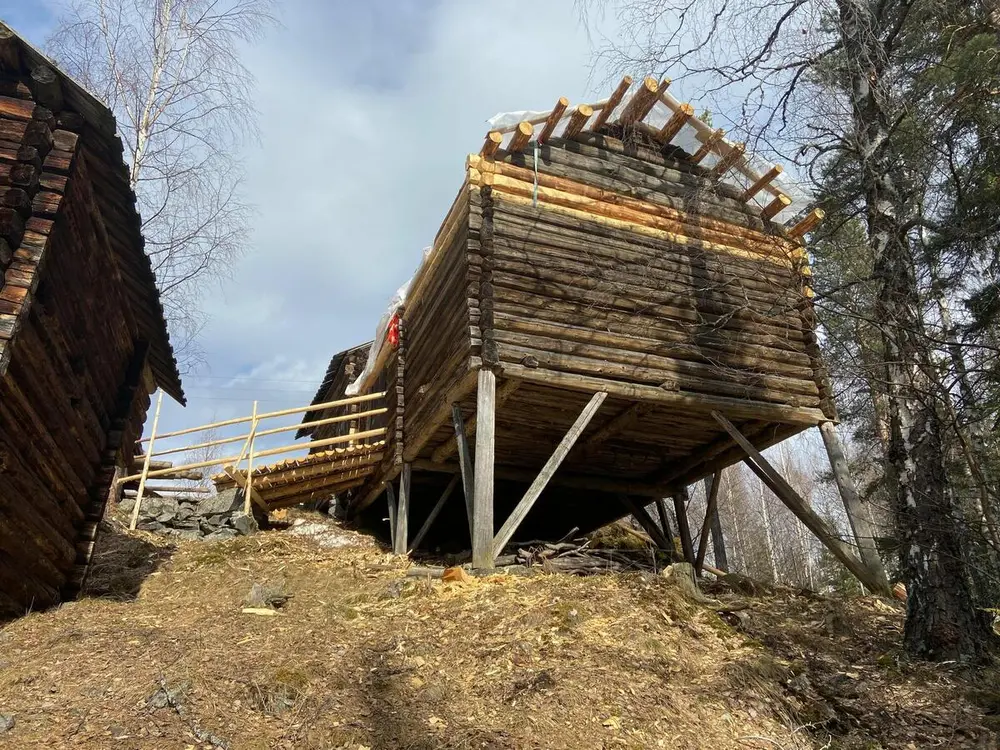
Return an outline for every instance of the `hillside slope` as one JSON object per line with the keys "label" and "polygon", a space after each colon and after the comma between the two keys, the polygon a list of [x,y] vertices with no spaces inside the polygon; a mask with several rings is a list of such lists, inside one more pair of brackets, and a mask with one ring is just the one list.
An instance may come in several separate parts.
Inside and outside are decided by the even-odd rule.
{"label": "hillside slope", "polygon": [[[896,652],[902,615],[893,605],[873,599],[838,601],[782,592],[759,597],[714,590],[722,606],[694,604],[662,575],[498,576],[451,584],[405,576],[405,562],[386,555],[372,540],[313,515],[290,528],[217,543],[186,542],[172,548],[153,535],[111,532],[97,566],[90,598],[10,623],[0,630],[0,748],[123,748],[147,749],[381,748],[854,748],[997,747],[997,694],[965,681],[955,666],[910,665]],[[289,598],[276,613],[246,597],[255,583]],[[119,602],[95,596],[110,591],[135,594]]]}

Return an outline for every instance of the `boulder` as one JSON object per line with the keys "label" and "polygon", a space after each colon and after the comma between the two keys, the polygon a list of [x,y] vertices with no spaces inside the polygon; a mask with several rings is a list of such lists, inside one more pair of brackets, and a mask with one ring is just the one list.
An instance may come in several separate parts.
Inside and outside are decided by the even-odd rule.
{"label": "boulder", "polygon": [[162,523],[167,523],[177,516],[178,508],[178,504],[176,500],[172,498],[148,497],[150,498],[144,498],[140,510],[140,516],[144,518],[153,518]]}
{"label": "boulder", "polygon": [[240,514],[232,517],[231,522],[234,529],[241,535],[248,535],[258,531],[258,525],[253,516]]}
{"label": "boulder", "polygon": [[201,516],[226,515],[243,507],[242,491],[232,488],[201,498],[196,506],[195,513]]}

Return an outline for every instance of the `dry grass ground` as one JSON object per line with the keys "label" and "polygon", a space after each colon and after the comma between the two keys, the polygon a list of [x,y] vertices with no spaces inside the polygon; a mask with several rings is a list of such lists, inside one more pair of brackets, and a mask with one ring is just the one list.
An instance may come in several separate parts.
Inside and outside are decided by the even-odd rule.
{"label": "dry grass ground", "polygon": [[[371,749],[520,748],[853,748],[998,747],[988,713],[994,695],[947,668],[908,664],[894,651],[902,616],[895,607],[873,599],[834,601],[785,592],[757,598],[712,590],[737,616],[687,601],[670,581],[651,575],[573,577],[561,575],[496,576],[459,584],[407,578],[403,561],[388,556],[370,539],[313,517],[293,530],[274,531],[218,543],[188,542],[171,548],[152,534],[108,535],[89,597],[49,612],[31,614],[0,629],[0,715],[13,716],[14,726],[0,735],[0,748],[246,749],[285,748]],[[291,598],[274,614],[244,613],[254,583]]]}

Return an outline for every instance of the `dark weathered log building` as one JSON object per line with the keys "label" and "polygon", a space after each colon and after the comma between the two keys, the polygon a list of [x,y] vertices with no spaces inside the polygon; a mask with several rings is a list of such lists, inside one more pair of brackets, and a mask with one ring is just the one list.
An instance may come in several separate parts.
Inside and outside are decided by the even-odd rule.
{"label": "dark weathered log building", "polygon": [[0,24],[0,393],[0,618],[51,605],[76,593],[82,584],[116,467],[128,464],[145,418],[150,393],[158,386],[182,402],[183,394],[149,260],[144,250],[140,224],[112,113],[5,26]]}
{"label": "dark weathered log building", "polygon": [[[375,353],[375,369],[359,382],[361,392],[387,390],[389,430],[383,467],[352,493],[351,509],[363,513],[401,474],[394,533],[397,552],[408,548],[407,523],[439,517],[437,541],[470,534],[475,566],[487,568],[510,540],[585,531],[632,512],[651,524],[642,507],[654,499],[673,496],[683,525],[685,487],[745,459],[853,571],[870,579],[871,560],[860,561],[781,479],[758,452],[805,429],[837,419],[816,338],[803,237],[823,216],[811,211],[785,226],[774,220],[792,201],[775,182],[779,166],[761,174],[752,169],[741,144],[729,143],[666,92],[666,83],[647,78],[628,98],[629,78],[607,101],[570,108],[563,98],[549,114],[490,133],[480,154],[468,157],[464,182],[399,312],[400,336]],[[316,403],[342,395],[344,378],[329,378]],[[435,502],[462,489],[467,502]]]}

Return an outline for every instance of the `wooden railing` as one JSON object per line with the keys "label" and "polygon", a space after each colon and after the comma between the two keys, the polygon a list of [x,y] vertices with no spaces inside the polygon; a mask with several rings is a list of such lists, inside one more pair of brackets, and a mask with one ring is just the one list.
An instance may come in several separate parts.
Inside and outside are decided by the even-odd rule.
{"label": "wooden railing", "polygon": [[[158,423],[163,392],[158,397],[150,435],[138,441],[145,446],[141,471],[118,479],[119,485],[138,480],[139,485],[130,521],[130,529],[136,528],[147,480],[162,476],[174,475],[181,471],[220,465],[225,465],[227,473],[235,474],[243,460],[247,461],[244,491],[244,511],[249,515],[252,492],[252,476],[254,460],[289,453],[307,448],[321,448],[346,443],[353,445],[385,435],[385,427],[346,434],[306,443],[300,442],[259,450],[254,447],[259,438],[300,429],[353,421],[386,413],[385,407],[356,411],[306,422],[263,429],[258,428],[263,421],[311,411],[322,412],[372,401],[385,397],[385,392],[376,392],[339,400],[270,412],[258,413],[256,400],[249,416],[220,421],[189,428],[157,434]],[[175,465],[165,469],[150,469],[152,459],[174,454],[206,449],[240,442],[244,443],[239,454]],[[243,434],[157,450],[157,442],[219,428],[249,423],[249,431]]]}

